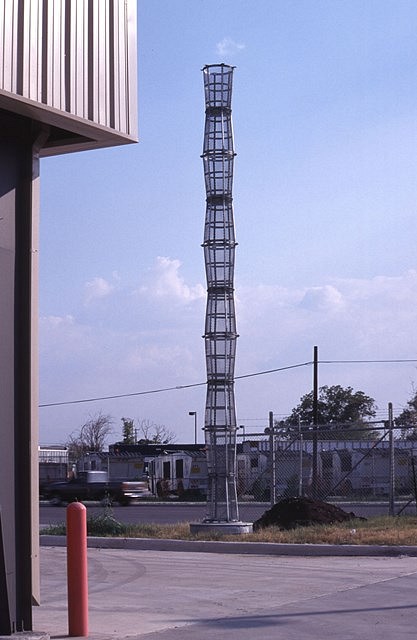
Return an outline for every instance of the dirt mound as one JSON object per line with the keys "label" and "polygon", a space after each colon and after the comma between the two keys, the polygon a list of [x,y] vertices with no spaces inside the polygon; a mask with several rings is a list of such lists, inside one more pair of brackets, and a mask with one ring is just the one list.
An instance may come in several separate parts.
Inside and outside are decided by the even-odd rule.
{"label": "dirt mound", "polygon": [[254,531],[270,526],[277,526],[281,529],[289,530],[299,526],[308,526],[316,524],[331,524],[337,522],[342,522],[357,518],[353,512],[347,512],[335,506],[325,502],[304,497],[297,498],[294,497],[281,500],[270,509],[265,512],[253,525]]}

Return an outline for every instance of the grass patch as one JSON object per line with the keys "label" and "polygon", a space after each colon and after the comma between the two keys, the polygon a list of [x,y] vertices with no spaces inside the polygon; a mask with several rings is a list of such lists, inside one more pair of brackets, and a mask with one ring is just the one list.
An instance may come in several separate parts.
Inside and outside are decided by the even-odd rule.
{"label": "grass patch", "polygon": [[[136,537],[131,535],[132,526],[120,522],[115,519],[111,506],[108,505],[103,508],[103,513],[99,515],[87,516],[87,536],[119,537],[121,536],[128,537]],[[60,523],[45,528],[41,531],[41,535],[66,535],[66,523]]]}
{"label": "grass patch", "polygon": [[[305,544],[344,544],[413,545],[417,545],[417,518],[409,516],[399,517],[391,517],[387,516],[370,518],[366,521],[357,520],[329,525],[320,525],[305,527],[299,527],[290,531],[282,531],[276,527],[269,527],[256,533],[236,536],[225,536],[219,533],[201,533],[191,536],[188,522],[179,523],[171,525],[145,524],[129,525],[118,522],[113,516],[110,509],[106,508],[104,515],[87,517],[87,528],[89,536],[102,536],[192,540],[210,540]],[[40,534],[59,535],[65,535],[65,524],[51,526],[42,530]]]}

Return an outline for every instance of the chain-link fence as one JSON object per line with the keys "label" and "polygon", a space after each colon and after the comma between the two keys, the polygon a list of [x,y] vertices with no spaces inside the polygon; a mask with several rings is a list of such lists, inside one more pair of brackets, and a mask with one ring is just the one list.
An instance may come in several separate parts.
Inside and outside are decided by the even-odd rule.
{"label": "chain-link fence", "polygon": [[382,500],[392,505],[396,501],[415,500],[417,493],[416,471],[417,467],[417,442],[400,439],[401,430],[374,430],[364,434],[364,439],[334,439],[334,430],[319,429],[314,433],[297,433],[286,439],[281,439],[275,434],[260,434],[252,435],[238,446],[237,481],[239,496],[259,500],[275,502],[284,497],[305,496],[334,501],[341,500]]}
{"label": "chain-link fence", "polygon": [[49,447],[38,446],[39,473],[39,492],[41,496],[42,494],[44,486],[53,481],[65,480],[67,478],[69,467],[68,449],[65,446]]}
{"label": "chain-link fence", "polygon": [[[276,433],[252,433],[243,437],[237,448],[237,492],[240,501],[250,500],[274,503],[285,497],[300,496],[312,497],[332,502],[382,502],[386,504],[388,513],[398,513],[405,504],[417,502],[417,441],[404,439],[404,429],[385,429],[383,427],[360,431],[361,438],[342,439],[341,433],[323,429],[299,431],[284,439]],[[147,468],[152,491],[156,495],[165,494],[202,499],[207,497],[208,474],[206,452],[202,449],[198,451],[190,451],[185,449],[176,451],[165,451],[155,456],[125,455],[89,454],[89,468],[108,470],[111,477],[137,478],[139,469]]]}

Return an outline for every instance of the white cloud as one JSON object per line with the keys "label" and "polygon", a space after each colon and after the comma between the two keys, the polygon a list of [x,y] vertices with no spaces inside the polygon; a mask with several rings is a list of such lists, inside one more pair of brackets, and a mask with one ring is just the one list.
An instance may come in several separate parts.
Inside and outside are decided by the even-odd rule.
{"label": "white cloud", "polygon": [[312,287],[294,289],[273,285],[260,285],[253,287],[240,287],[237,293],[237,298],[243,314],[254,313],[257,317],[261,316],[268,317],[267,310],[275,314],[281,309],[302,309],[306,311],[324,311],[326,318],[328,311],[344,311],[348,314],[353,311],[372,315],[382,308],[396,316],[403,313],[417,313],[417,271],[410,270],[398,276],[378,276],[371,278],[332,279],[327,283]]}
{"label": "white cloud", "polygon": [[85,294],[84,296],[85,304],[90,304],[93,300],[103,298],[108,296],[112,293],[114,289],[114,285],[113,285],[103,278],[99,277],[96,277],[91,280],[85,283]]}
{"label": "white cloud", "polygon": [[388,301],[407,306],[411,305],[413,308],[417,294],[417,271],[410,270],[399,276],[378,276],[368,279],[341,279],[337,281],[337,285],[352,302],[360,304],[365,302],[368,306],[372,300],[371,308],[375,309],[375,306],[387,306]]}
{"label": "white cloud", "polygon": [[52,316],[44,316],[40,318],[40,324],[52,328],[73,325],[74,323],[74,317],[70,315],[63,316],[56,316],[50,315]]}
{"label": "white cloud", "polygon": [[[41,402],[66,400],[179,386],[205,381],[205,366],[203,334],[205,293],[201,285],[188,286],[180,274],[181,261],[159,257],[138,297],[118,286],[118,297],[108,300],[109,312],[96,317],[95,313],[81,318],[73,315],[43,317],[40,322],[41,370]],[[417,272],[409,271],[396,277],[382,276],[366,279],[332,279],[315,287],[297,288],[265,285],[238,288],[236,292],[236,312],[239,337],[237,343],[236,376],[310,361],[314,344],[319,347],[319,358],[325,360],[414,358],[417,353]],[[389,400],[397,404],[407,401],[412,382],[417,378],[415,364],[404,365],[320,365],[320,384],[350,385],[371,395],[382,409]],[[311,386],[311,370],[306,367],[289,371],[236,381],[237,407],[240,417],[266,416],[269,410],[285,414]],[[184,419],[189,409],[203,411],[205,389],[203,385],[194,389],[144,396],[105,403],[102,408],[117,418],[129,411],[166,424],[180,433],[186,426]],[[88,404],[79,406],[79,411],[96,410]],[[49,420],[53,427],[54,413]]]}
{"label": "white cloud", "polygon": [[178,344],[165,345],[160,343],[140,344],[136,347],[129,350],[126,354],[124,365],[132,374],[145,371],[149,373],[155,373],[160,376],[160,371],[168,372],[168,377],[176,382],[178,378],[185,374],[188,369],[188,365],[192,359],[192,355],[186,343]]}
{"label": "white cloud", "polygon": [[398,277],[380,276],[368,279],[335,279],[320,286],[301,289],[293,289],[274,286],[243,288],[238,291],[237,320],[241,343],[248,339],[248,353],[258,360],[259,369],[265,368],[262,359],[278,361],[284,353],[287,358],[297,357],[303,352],[308,352],[314,344],[321,344],[330,357],[342,357],[371,358],[412,358],[417,351],[417,334],[414,329],[417,322],[417,272],[410,271]]}
{"label": "white cloud", "polygon": [[185,283],[184,278],[179,274],[181,263],[178,259],[172,259],[168,257],[157,257],[156,264],[149,273],[147,278],[148,282],[140,288],[140,293],[146,293],[159,298],[170,298],[181,303],[188,303],[201,298],[205,296],[205,288],[200,284],[191,287]]}
{"label": "white cloud", "polygon": [[245,49],[245,44],[236,42],[232,38],[227,36],[222,39],[221,41],[216,44],[216,53],[221,56],[230,55],[236,54]]}
{"label": "white cloud", "polygon": [[52,355],[53,359],[62,360],[68,358],[77,359],[88,352],[91,346],[94,333],[89,326],[82,325],[71,315],[64,316],[42,316],[39,322],[40,348],[41,358],[45,358]]}
{"label": "white cloud", "polygon": [[329,312],[340,311],[344,306],[343,298],[339,290],[335,287],[331,285],[326,285],[319,287],[310,287],[305,293],[300,303],[301,307],[306,309]]}

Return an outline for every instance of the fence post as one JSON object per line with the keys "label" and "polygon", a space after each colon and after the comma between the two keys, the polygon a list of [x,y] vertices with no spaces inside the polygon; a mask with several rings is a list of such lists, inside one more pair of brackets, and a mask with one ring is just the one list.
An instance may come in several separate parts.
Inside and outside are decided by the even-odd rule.
{"label": "fence post", "polygon": [[270,501],[271,507],[273,507],[275,503],[276,499],[276,462],[275,439],[275,433],[273,417],[273,413],[271,410],[269,413],[269,432],[270,450],[271,472],[271,478]]}
{"label": "fence post", "polygon": [[414,495],[416,510],[417,508],[417,483],[416,472],[414,456],[414,451],[412,448],[411,453],[411,464],[412,468],[413,482]]}
{"label": "fence post", "polygon": [[67,575],[68,597],[68,614],[69,636],[74,637],[84,637],[88,636],[88,582],[87,559],[87,526],[86,509],[84,505],[78,502],[75,502],[68,505],[67,510]]}
{"label": "fence post", "polygon": [[298,496],[301,497],[303,496],[303,438],[301,430],[301,424],[299,416],[298,419],[298,424],[299,446],[299,477]]}
{"label": "fence post", "polygon": [[393,422],[393,406],[391,402],[388,405],[389,446],[389,515],[394,517],[395,507],[395,458],[394,445]]}
{"label": "fence post", "polygon": [[319,392],[318,379],[318,347],[314,345],[313,356],[313,407],[312,405],[313,413],[313,420],[312,465],[312,495],[313,499],[317,499],[319,497],[318,484],[318,432],[317,434],[319,420],[318,411],[318,396]]}

